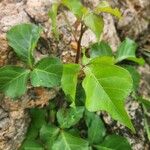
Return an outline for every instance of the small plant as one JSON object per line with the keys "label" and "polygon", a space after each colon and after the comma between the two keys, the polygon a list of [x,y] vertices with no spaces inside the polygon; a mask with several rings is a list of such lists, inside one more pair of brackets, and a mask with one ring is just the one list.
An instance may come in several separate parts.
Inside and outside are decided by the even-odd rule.
{"label": "small plant", "polygon": [[[63,148],[67,150],[82,149],[86,150],[91,149],[126,149],[131,149],[125,138],[114,135],[106,136],[106,130],[102,121],[98,115],[93,112],[104,111],[109,113],[111,117],[129,128],[135,133],[135,130],[130,119],[124,107],[125,100],[131,92],[136,91],[136,82],[134,78],[132,78],[133,69],[124,65],[123,61],[126,60],[135,62],[141,64],[145,62],[140,58],[136,58],[135,53],[137,46],[135,42],[128,38],[125,39],[120,45],[115,53],[113,53],[109,45],[105,42],[101,40],[101,35],[104,26],[104,22],[100,13],[105,12],[120,18],[121,14],[117,8],[114,9],[109,6],[107,2],[101,2],[94,10],[90,10],[83,6],[79,0],[63,0],[59,3],[54,3],[49,14],[52,20],[53,32],[57,40],[59,40],[59,33],[57,29],[57,24],[56,20],[58,8],[63,5],[70,10],[76,16],[81,28],[81,32],[79,38],[71,27],[70,28],[77,44],[77,52],[75,60],[75,63],[67,64],[62,64],[59,58],[49,56],[44,58],[37,62],[34,53],[38,40],[42,31],[41,27],[31,24],[21,24],[11,28],[7,35],[8,42],[9,44],[24,63],[22,67],[18,66],[5,66],[0,69],[0,90],[10,97],[17,98],[23,95],[27,90],[27,83],[31,84],[34,87],[53,88],[60,87],[66,95],[67,105],[59,107],[58,108],[53,100],[49,107],[41,110],[37,109],[31,111],[33,119],[26,139],[21,149],[31,149],[41,150],[46,149],[59,150]],[[80,46],[83,34],[87,28],[91,29],[95,34],[98,42],[93,44],[89,47],[89,57],[86,56],[86,50]],[[81,135],[78,125],[82,127],[81,122],[80,122],[83,117],[83,123],[87,129],[86,135]],[[54,121],[50,122],[50,116],[54,118]],[[69,24],[64,12],[65,21]],[[116,146],[118,142],[121,143],[118,148]],[[40,130],[40,136],[38,133]]]}

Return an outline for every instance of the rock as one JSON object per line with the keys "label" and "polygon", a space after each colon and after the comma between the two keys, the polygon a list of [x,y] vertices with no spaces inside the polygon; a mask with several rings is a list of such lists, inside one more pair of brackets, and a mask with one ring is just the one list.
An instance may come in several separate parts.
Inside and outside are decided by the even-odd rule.
{"label": "rock", "polygon": [[48,16],[48,12],[50,8],[51,4],[52,3],[48,0],[27,0],[27,2],[25,6],[25,10],[28,15],[32,19],[36,22],[38,23],[42,23],[48,21],[49,17]]}

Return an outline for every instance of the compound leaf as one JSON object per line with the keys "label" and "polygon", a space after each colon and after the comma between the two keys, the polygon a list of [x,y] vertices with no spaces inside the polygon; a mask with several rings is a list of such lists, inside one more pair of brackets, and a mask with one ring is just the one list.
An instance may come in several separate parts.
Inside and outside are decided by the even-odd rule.
{"label": "compound leaf", "polygon": [[30,71],[22,68],[21,67],[13,66],[5,66],[1,68],[0,69],[0,91],[3,91],[6,95],[10,97],[15,98],[22,96],[26,91],[27,87],[27,82],[29,74]]}
{"label": "compound leaf", "polygon": [[57,58],[49,57],[45,58],[44,58],[38,62],[35,66],[35,68],[31,73],[31,82],[34,87],[44,86],[45,87],[52,87],[59,86],[61,81],[62,72],[63,68],[61,61]]}
{"label": "compound leaf", "polygon": [[86,94],[86,108],[90,111],[94,112],[95,111],[103,110],[108,112],[113,118],[119,121],[123,124],[129,128],[134,131],[134,128],[124,108],[124,99],[128,96],[132,89],[132,79],[128,71],[120,67],[115,65],[96,64],[92,64],[85,68],[85,70],[86,76],[82,84]]}
{"label": "compound leaf", "polygon": [[82,118],[84,110],[84,107],[76,107],[76,108],[62,109],[64,108],[60,109],[59,110],[57,113],[57,119],[59,124],[61,128],[69,128],[74,125],[78,123],[81,118]]}
{"label": "compound leaf", "polygon": [[67,97],[68,96],[74,104],[75,101],[76,89],[77,84],[77,80],[78,74],[80,70],[80,65],[76,64],[64,64],[63,67],[63,73],[61,81],[61,85],[63,90]]}
{"label": "compound leaf", "polygon": [[74,136],[70,134],[63,131],[62,131],[59,136],[57,140],[55,142],[52,147],[52,150],[59,150],[63,148],[63,149],[68,150],[78,150],[76,149],[83,150],[89,150],[88,143],[88,142],[81,138],[77,137]]}
{"label": "compound leaf", "polygon": [[7,37],[9,45],[12,47],[19,57],[31,67],[34,61],[33,53],[36,46],[39,38],[42,31],[41,27],[31,24],[22,24],[12,27],[7,33]]}

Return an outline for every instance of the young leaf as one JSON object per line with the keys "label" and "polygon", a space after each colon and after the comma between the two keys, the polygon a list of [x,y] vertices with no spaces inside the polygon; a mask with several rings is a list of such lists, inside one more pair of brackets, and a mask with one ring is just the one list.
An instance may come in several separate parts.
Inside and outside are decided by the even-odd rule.
{"label": "young leaf", "polygon": [[102,17],[97,15],[93,13],[89,13],[85,15],[84,20],[85,25],[91,29],[96,36],[98,42],[100,40],[100,36],[103,31],[104,26],[104,22]]}
{"label": "young leaf", "polygon": [[72,1],[68,0],[62,0],[62,4],[72,11],[76,17],[82,19],[82,18],[88,11],[86,7],[84,7],[80,1],[81,0],[70,0]]}
{"label": "young leaf", "polygon": [[94,11],[96,12],[94,13],[98,13],[98,14],[103,12],[106,13],[110,13],[110,14],[115,16],[119,18],[120,20],[121,16],[121,13],[119,9],[117,8],[112,8],[109,4],[109,3],[105,1],[101,1],[103,2],[99,2],[101,3],[96,7]]}
{"label": "young leaf", "polygon": [[106,43],[106,42],[102,41],[101,42],[93,44],[92,46],[91,44],[90,51],[90,57],[93,58],[103,56],[113,56],[111,47]]}
{"label": "young leaf", "polygon": [[110,135],[105,138],[105,139],[101,144],[94,146],[97,150],[108,150],[106,149],[111,150],[132,150],[130,145],[126,138],[116,135]]}
{"label": "young leaf", "polygon": [[76,149],[83,150],[89,150],[88,143],[88,142],[81,138],[77,137],[74,136],[70,134],[63,131],[62,131],[59,136],[57,140],[55,142],[52,147],[52,150],[61,150],[63,148],[65,150],[78,150]]}
{"label": "young leaf", "polygon": [[57,137],[59,133],[60,129],[54,126],[49,124],[50,125],[43,125],[40,131],[40,138],[42,141],[44,145],[44,146],[47,150],[51,150],[52,148],[52,146]]}
{"label": "young leaf", "polygon": [[63,68],[62,64],[58,58],[48,57],[46,58],[44,58],[38,62],[35,66],[35,68],[31,73],[31,82],[34,87],[42,86],[47,87],[52,87],[59,86],[61,81],[62,72]]}
{"label": "young leaf", "polygon": [[75,96],[76,92],[77,80],[78,74],[80,70],[80,65],[76,64],[64,64],[63,67],[63,73],[61,81],[61,85],[63,90],[67,97],[68,96],[74,104],[75,101]]}
{"label": "young leaf", "polygon": [[13,27],[7,32],[7,37],[9,45],[10,45],[21,59],[27,63],[31,68],[34,61],[34,58],[33,53],[36,46],[39,38],[42,31],[41,27],[35,26],[37,25],[29,24],[21,24]]}
{"label": "young leaf", "polygon": [[59,34],[57,28],[57,13],[59,4],[58,3],[54,3],[52,6],[52,7],[49,12],[48,14],[52,21],[52,33],[53,31],[55,38],[56,36],[57,41],[59,38]]}
{"label": "young leaf", "polygon": [[115,65],[96,64],[92,64],[85,68],[86,76],[82,84],[86,94],[86,108],[90,111],[97,111],[102,110],[106,111],[115,119],[121,122],[121,123],[129,128],[134,131],[134,128],[124,108],[124,99],[128,96],[131,91],[132,87],[132,79],[128,71],[120,67]]}
{"label": "young leaf", "polygon": [[97,144],[101,142],[102,140],[103,142],[103,139],[106,133],[106,130],[102,121],[98,115],[94,113],[86,111],[85,116],[86,123],[88,128],[88,139],[90,144]]}
{"label": "young leaf", "polygon": [[137,48],[137,44],[132,40],[128,38],[126,38],[120,45],[117,50],[116,57],[116,62],[121,62],[121,61],[126,59],[132,61],[133,61],[142,65],[144,64],[144,60],[141,58],[136,58],[135,53],[135,52]]}
{"label": "young leaf", "polygon": [[6,95],[10,97],[15,98],[22,96],[26,91],[27,87],[27,82],[30,70],[26,70],[20,67],[14,66],[5,66],[1,68],[0,69],[0,91],[3,91]]}
{"label": "young leaf", "polygon": [[78,123],[81,118],[82,118],[84,110],[84,107],[76,107],[76,108],[62,109],[64,108],[60,109],[59,110],[57,113],[57,119],[59,124],[61,128],[69,128],[74,125]]}

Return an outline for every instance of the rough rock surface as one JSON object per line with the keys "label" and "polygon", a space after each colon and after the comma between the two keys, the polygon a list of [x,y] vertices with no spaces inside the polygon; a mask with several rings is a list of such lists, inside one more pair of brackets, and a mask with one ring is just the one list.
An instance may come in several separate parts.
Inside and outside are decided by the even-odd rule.
{"label": "rough rock surface", "polygon": [[[0,0],[0,62],[0,66],[10,63],[14,63],[13,54],[7,44],[6,37],[6,32],[14,25],[25,22],[30,22],[42,25],[44,29],[44,32],[39,42],[37,57],[38,56],[40,57],[46,54],[54,54],[58,55],[62,58],[64,62],[73,62],[76,50],[74,40],[72,36],[70,35],[70,31],[67,26],[63,21],[63,17],[61,13],[59,14],[58,19],[58,23],[60,32],[61,42],[57,42],[54,40],[50,31],[51,29],[50,22],[47,16],[47,14],[53,0]],[[107,41],[111,44],[112,49],[115,50],[117,46],[124,37],[127,36],[131,37],[137,40],[140,44],[141,50],[147,44],[149,40],[149,36],[144,36],[149,33],[150,19],[150,0],[126,0],[122,1],[116,0],[109,0],[112,6],[120,8],[123,14],[123,18],[119,21],[113,17],[107,14],[104,14],[105,28],[103,36],[103,39]],[[2,100],[0,104],[0,150],[16,150],[19,146],[24,138],[30,119],[27,112],[24,108],[22,102],[25,102],[29,100],[29,97],[24,96],[20,103],[16,102],[16,103],[6,100],[7,98],[0,95],[0,100]],[[128,137],[133,146],[133,150],[149,150],[148,145],[145,138],[143,126],[142,114],[142,110],[137,102],[129,100],[127,107],[135,125],[139,125],[138,129],[140,130],[137,135],[133,135],[126,129],[119,125],[114,124],[107,116],[105,122],[108,123],[109,129],[111,126],[110,132],[115,131],[119,134]],[[150,91],[144,89],[149,89],[150,84],[146,83],[145,85],[145,80],[150,81],[149,78],[149,72],[146,66],[141,69],[143,80],[141,81],[142,89],[142,94],[149,96],[148,92]],[[83,36],[82,45],[87,47],[91,42],[95,41],[95,37],[89,29]],[[96,6],[99,0],[83,0],[87,6],[91,7]],[[73,25],[75,21],[74,17],[71,13],[65,12],[69,17],[70,23]],[[31,106],[35,106],[33,100]],[[48,97],[51,97],[48,92]],[[148,73],[146,76],[143,75]],[[41,105],[40,101],[38,104]],[[46,99],[44,96],[44,100]]]}

